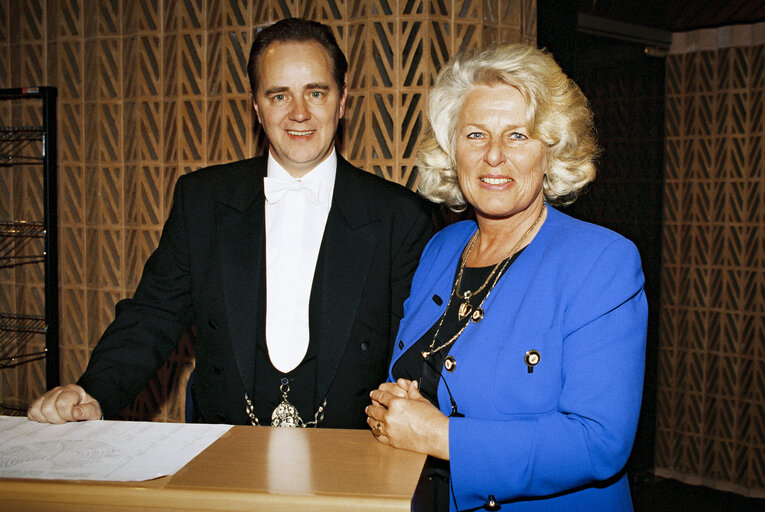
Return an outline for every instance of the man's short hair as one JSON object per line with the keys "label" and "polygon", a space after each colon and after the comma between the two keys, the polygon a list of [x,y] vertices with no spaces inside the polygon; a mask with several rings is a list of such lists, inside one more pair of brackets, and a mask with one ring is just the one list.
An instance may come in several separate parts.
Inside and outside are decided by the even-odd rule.
{"label": "man's short hair", "polygon": [[341,95],[345,84],[345,76],[348,66],[346,58],[339,46],[330,28],[323,24],[315,21],[298,18],[287,18],[262,29],[254,38],[250,53],[247,69],[253,95],[257,93],[257,70],[258,61],[270,44],[277,42],[314,42],[322,46],[328,53],[333,64],[332,73]]}

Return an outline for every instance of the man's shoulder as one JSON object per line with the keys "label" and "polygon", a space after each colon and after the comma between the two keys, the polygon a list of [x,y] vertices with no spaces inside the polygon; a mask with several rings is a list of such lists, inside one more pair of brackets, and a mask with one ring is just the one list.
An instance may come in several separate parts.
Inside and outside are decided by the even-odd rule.
{"label": "man's shoulder", "polygon": [[258,169],[263,169],[265,173],[265,157],[256,157],[252,158],[225,163],[212,165],[194,170],[180,177],[178,181],[193,182],[201,184],[224,183],[231,181],[237,182],[245,175],[251,174]]}
{"label": "man's shoulder", "polygon": [[388,205],[392,202],[413,208],[425,210],[429,208],[429,203],[420,196],[408,188],[402,185],[361,169],[343,160],[338,160],[338,179],[344,180],[349,187],[357,188],[360,193],[354,196],[359,201],[365,201],[368,205],[377,204]]}
{"label": "man's shoulder", "polygon": [[265,173],[265,158],[258,157],[204,167],[188,173],[179,178],[176,185],[176,193],[185,198],[184,200],[194,202],[204,209],[204,205],[222,202],[230,204],[243,210],[253,199],[257,191],[262,189],[262,177]]}

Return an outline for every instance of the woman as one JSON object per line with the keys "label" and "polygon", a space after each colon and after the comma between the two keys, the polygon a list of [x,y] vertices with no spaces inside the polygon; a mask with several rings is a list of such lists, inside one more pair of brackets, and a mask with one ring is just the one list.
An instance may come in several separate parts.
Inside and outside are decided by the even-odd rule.
{"label": "woman", "polygon": [[594,176],[595,145],[592,115],[584,96],[547,53],[524,45],[504,45],[460,55],[442,69],[429,96],[428,113],[432,131],[419,152],[420,193],[457,211],[472,206],[476,220],[453,224],[436,235],[426,248],[413,281],[393,353],[389,381],[371,393],[372,403],[366,410],[370,427],[380,442],[429,454],[424,482],[448,482],[441,487],[443,508],[538,511],[631,511],[632,506],[624,467],[633,445],[642,392],[647,311],[639,253],[631,242],[607,229],[572,219],[547,204],[569,204]]}

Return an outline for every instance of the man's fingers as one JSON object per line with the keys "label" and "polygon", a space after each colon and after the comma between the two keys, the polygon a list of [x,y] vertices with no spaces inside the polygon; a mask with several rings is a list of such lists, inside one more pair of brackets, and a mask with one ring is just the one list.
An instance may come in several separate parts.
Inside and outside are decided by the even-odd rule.
{"label": "man's fingers", "polygon": [[45,421],[41,413],[41,406],[44,396],[40,396],[32,402],[30,406],[27,411],[27,416],[29,420],[40,422]]}
{"label": "man's fingers", "polygon": [[27,411],[27,415],[28,419],[33,421],[40,422],[46,422],[41,412],[39,404],[35,405],[34,402]]}
{"label": "man's fingers", "polygon": [[55,399],[52,405],[56,416],[64,422],[78,420],[74,415],[75,407],[81,403],[82,397],[78,391],[71,389],[64,389]]}
{"label": "man's fingers", "polygon": [[80,403],[84,400],[85,396],[81,394],[76,390],[69,388],[65,388],[61,392],[56,399],[57,408],[64,407],[71,408]]}
{"label": "man's fingers", "polygon": [[35,400],[27,411],[27,416],[30,420],[57,424],[74,421],[99,419],[101,415],[101,409],[97,401],[88,395],[82,387],[72,384],[54,388]]}
{"label": "man's fingers", "polygon": [[52,423],[63,423],[67,420],[60,416],[57,406],[57,402],[60,395],[64,389],[63,387],[56,387],[43,395],[40,400],[39,407],[39,415],[40,419],[37,421]]}
{"label": "man's fingers", "polygon": [[92,420],[97,420],[101,418],[102,413],[99,405],[94,401],[81,404],[74,407],[72,411],[72,416],[75,421]]}

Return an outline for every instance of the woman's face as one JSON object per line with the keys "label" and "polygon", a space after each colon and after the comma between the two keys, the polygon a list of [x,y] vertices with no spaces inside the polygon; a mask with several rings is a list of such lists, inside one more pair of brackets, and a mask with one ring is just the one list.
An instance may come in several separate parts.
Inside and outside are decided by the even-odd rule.
{"label": "woman's face", "polygon": [[534,214],[543,203],[542,187],[546,166],[546,147],[543,142],[529,137],[529,131],[526,125],[526,102],[518,89],[503,84],[490,86],[478,86],[467,95],[456,125],[456,169],[460,187],[466,199],[475,209],[478,218],[497,219],[509,218],[520,212]]}

